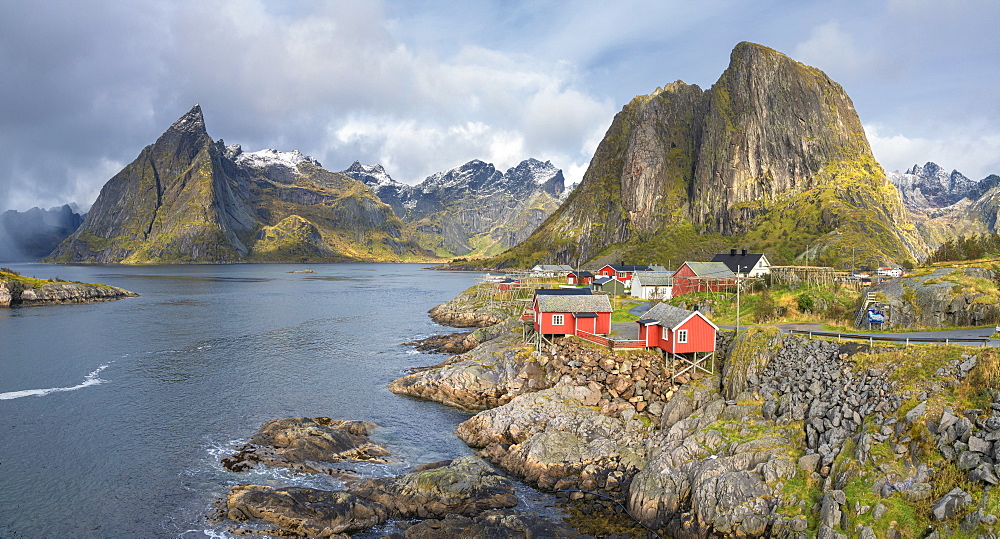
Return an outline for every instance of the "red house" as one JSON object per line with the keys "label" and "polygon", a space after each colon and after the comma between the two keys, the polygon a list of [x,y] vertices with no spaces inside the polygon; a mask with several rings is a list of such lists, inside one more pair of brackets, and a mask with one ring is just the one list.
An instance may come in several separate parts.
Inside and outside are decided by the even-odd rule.
{"label": "red house", "polygon": [[724,262],[685,262],[674,274],[673,279],[672,298],[688,293],[702,291],[710,291],[717,292],[736,285],[736,276]]}
{"label": "red house", "polygon": [[654,347],[673,354],[690,354],[715,352],[717,327],[700,312],[686,310],[663,303],[659,303],[647,311],[638,322],[639,332],[638,340],[645,341],[647,347]]}
{"label": "red house", "polygon": [[594,274],[588,271],[575,271],[567,274],[567,284],[576,285],[588,285],[593,283],[594,279]]}
{"label": "red house", "polygon": [[604,276],[616,279],[624,283],[630,282],[632,278],[632,274],[637,271],[651,271],[654,269],[647,265],[616,265],[608,264],[598,270],[598,274]]}
{"label": "red house", "polygon": [[533,302],[533,327],[536,332],[546,335],[574,335],[580,332],[602,335],[610,334],[612,308],[607,295],[589,295],[589,289],[580,289],[588,292],[584,294],[539,294],[537,290]]}
{"label": "red house", "polygon": [[520,283],[517,279],[505,279],[501,281],[500,280],[498,288],[501,291],[505,291],[513,289],[517,287]]}

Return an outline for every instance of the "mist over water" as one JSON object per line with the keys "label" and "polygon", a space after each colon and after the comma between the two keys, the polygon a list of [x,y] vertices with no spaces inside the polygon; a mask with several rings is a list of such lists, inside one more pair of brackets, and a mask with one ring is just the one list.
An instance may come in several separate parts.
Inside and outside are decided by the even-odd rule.
{"label": "mist over water", "polygon": [[0,263],[18,261],[28,260],[16,246],[14,242],[8,233],[4,224],[3,219],[0,219]]}
{"label": "mist over water", "polygon": [[[105,303],[0,309],[0,475],[5,479],[0,495],[0,537],[204,537],[207,533],[222,536],[225,527],[210,526],[203,518],[230,485],[252,483],[340,488],[336,480],[327,476],[297,476],[277,469],[235,474],[222,469],[219,458],[250,437],[263,422],[277,417],[298,416],[369,420],[379,424],[372,437],[391,450],[397,459],[385,465],[352,464],[363,477],[401,473],[418,464],[472,453],[452,432],[469,414],[454,409],[389,393],[386,385],[412,368],[439,363],[444,357],[416,354],[399,342],[451,330],[432,323],[425,312],[473,284],[477,273],[427,271],[411,264],[172,266],[52,266],[40,264],[6,264],[25,275],[110,284],[138,292],[140,297]],[[316,274],[292,274],[288,271],[309,268]]]}

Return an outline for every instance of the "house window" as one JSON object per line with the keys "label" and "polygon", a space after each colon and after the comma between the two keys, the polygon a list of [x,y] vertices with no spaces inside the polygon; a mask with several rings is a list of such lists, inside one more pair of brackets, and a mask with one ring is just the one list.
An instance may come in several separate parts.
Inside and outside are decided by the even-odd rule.
{"label": "house window", "polygon": [[620,280],[626,280],[627,276],[628,276],[627,272],[623,272],[619,271],[618,273],[617,271],[617,279]]}
{"label": "house window", "polygon": [[687,343],[688,341],[688,330],[678,330],[677,335],[677,342],[680,343]]}
{"label": "house window", "polygon": [[665,326],[661,326],[662,334],[661,339],[665,341],[669,341],[670,336],[669,335],[670,330],[669,328]]}
{"label": "house window", "polygon": [[552,316],[552,324],[555,325],[563,325],[564,323],[564,315],[562,314],[556,314]]}

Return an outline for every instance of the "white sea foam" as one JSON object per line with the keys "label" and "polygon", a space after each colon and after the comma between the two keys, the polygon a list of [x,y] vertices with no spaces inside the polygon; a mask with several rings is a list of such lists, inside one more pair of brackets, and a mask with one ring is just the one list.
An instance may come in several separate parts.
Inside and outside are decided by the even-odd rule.
{"label": "white sea foam", "polygon": [[40,397],[57,392],[61,392],[72,391],[107,382],[99,377],[100,372],[106,368],[111,364],[109,363],[100,366],[86,376],[83,382],[77,385],[69,387],[63,387],[25,390],[0,393],[0,400],[7,400],[25,397],[34,396]]}

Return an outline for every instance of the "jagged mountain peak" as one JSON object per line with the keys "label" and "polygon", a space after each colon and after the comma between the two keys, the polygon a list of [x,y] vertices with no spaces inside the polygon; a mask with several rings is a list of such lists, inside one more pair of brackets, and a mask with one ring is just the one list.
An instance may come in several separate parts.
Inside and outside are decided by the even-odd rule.
{"label": "jagged mountain peak", "polygon": [[439,190],[456,188],[479,189],[490,186],[502,177],[502,173],[498,172],[493,164],[484,162],[478,159],[474,159],[466,163],[452,169],[434,174],[428,177],[417,186],[424,192],[428,193]]}
{"label": "jagged mountain peak", "polygon": [[507,170],[505,174],[506,181],[514,186],[520,185],[525,186],[539,186],[552,195],[558,197],[562,194],[565,188],[565,181],[561,170],[556,167],[549,161],[543,162],[533,158],[528,158],[517,165]]}
{"label": "jagged mountain peak", "polygon": [[199,104],[195,104],[191,109],[176,121],[168,128],[167,133],[172,132],[184,132],[200,134],[207,134],[205,123],[202,110]]}
{"label": "jagged mountain peak", "polygon": [[871,242],[872,258],[902,261],[926,248],[907,226],[900,198],[872,154],[856,110],[843,88],[819,69],[801,63],[771,48],[743,41],[732,49],[729,66],[707,91],[678,81],[632,100],[615,116],[577,189],[524,243],[495,261],[498,266],[544,263],[575,263],[590,260],[612,246],[618,255],[694,256],[736,238],[768,253],[769,258],[793,263],[809,246],[821,245],[825,263],[837,264],[844,245],[878,236],[879,242]]}
{"label": "jagged mountain peak", "polygon": [[385,170],[381,164],[365,165],[356,160],[349,168],[343,171],[343,173],[358,180],[375,189],[384,186],[391,186],[404,185],[392,178]]}
{"label": "jagged mountain peak", "polygon": [[979,182],[969,179],[957,170],[947,171],[936,163],[929,161],[922,166],[915,164],[904,173],[893,172],[886,175],[899,190],[906,206],[916,208],[943,208],[954,204],[965,198],[978,198],[979,194],[977,188]]}

